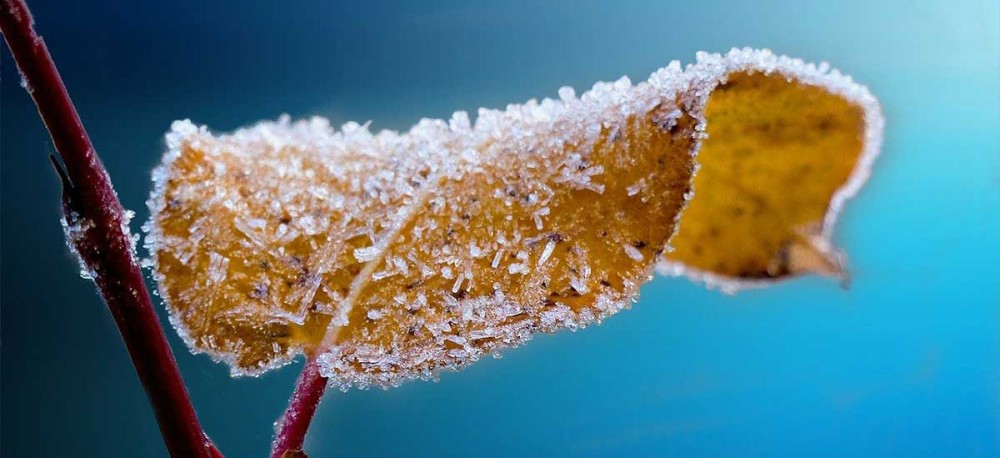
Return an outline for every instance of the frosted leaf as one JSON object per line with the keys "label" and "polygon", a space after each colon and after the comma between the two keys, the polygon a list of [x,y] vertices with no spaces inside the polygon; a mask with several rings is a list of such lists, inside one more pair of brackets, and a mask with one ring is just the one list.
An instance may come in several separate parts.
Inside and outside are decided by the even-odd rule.
{"label": "frosted leaf", "polygon": [[[186,121],[176,122],[167,136],[168,152],[154,175],[153,218],[147,243],[155,263],[155,275],[174,324],[190,347],[229,363],[235,375],[258,374],[303,353],[319,354],[323,374],[340,387],[394,386],[409,378],[432,379],[440,369],[455,369],[528,340],[533,333],[585,327],[630,306],[655,265],[669,249],[681,211],[691,197],[696,152],[705,136],[707,95],[731,74],[751,68],[769,74],[791,65],[768,54],[750,58],[742,53],[682,70],[676,62],[635,86],[626,78],[597,85],[578,99],[570,88],[559,89],[560,100],[530,101],[501,111],[481,109],[473,126],[461,111],[447,121],[423,120],[406,133],[370,132],[365,124],[349,123],[334,131],[324,119],[266,122],[225,135],[215,135]],[[857,86],[836,86],[801,76],[801,84],[815,84],[841,95]],[[809,259],[810,251],[789,251],[790,258]]]}

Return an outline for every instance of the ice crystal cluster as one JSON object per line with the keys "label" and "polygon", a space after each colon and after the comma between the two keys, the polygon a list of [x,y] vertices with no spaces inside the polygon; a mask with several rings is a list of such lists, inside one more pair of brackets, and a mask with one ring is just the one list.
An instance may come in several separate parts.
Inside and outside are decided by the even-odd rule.
{"label": "ice crystal cluster", "polygon": [[[322,118],[292,122],[286,117],[219,136],[188,121],[176,121],[167,136],[168,152],[155,174],[147,242],[161,295],[170,310],[172,322],[190,348],[228,363],[236,375],[254,375],[284,364],[301,353],[319,357],[323,374],[339,387],[393,386],[410,378],[433,378],[440,369],[460,367],[528,340],[533,333],[582,328],[627,307],[658,264],[665,264],[681,214],[693,194],[697,152],[706,136],[705,106],[712,91],[734,73],[773,75],[800,85],[817,86],[863,110],[865,132],[880,132],[877,105],[866,90],[841,75],[762,51],[735,50],[726,56],[704,54],[685,70],[676,61],[635,86],[626,77],[612,83],[599,83],[579,98],[568,86],[558,90],[559,99],[508,106],[504,111],[480,109],[473,124],[465,112],[456,112],[449,121],[424,120],[405,133],[368,131],[367,125],[349,123],[335,130]],[[879,139],[863,137],[865,171]],[[852,172],[851,183],[863,179],[864,172]]]}

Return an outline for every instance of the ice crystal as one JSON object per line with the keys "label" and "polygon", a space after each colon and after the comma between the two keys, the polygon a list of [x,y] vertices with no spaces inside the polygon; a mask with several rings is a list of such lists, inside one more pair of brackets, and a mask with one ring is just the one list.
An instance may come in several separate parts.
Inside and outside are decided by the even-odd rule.
{"label": "ice crystal", "polygon": [[84,218],[72,211],[68,216],[60,219],[67,245],[73,255],[77,260],[80,268],[79,273],[80,277],[89,280],[94,280],[98,274],[90,267],[80,254],[77,247],[80,243],[84,241],[87,231],[93,229],[94,225],[91,220]]}

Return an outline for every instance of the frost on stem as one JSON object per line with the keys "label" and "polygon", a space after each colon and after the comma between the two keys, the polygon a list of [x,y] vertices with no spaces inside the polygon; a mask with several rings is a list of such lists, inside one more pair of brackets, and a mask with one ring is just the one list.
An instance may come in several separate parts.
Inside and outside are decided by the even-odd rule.
{"label": "frost on stem", "polygon": [[[171,320],[191,348],[227,362],[236,375],[256,375],[303,353],[318,354],[322,373],[338,386],[393,386],[408,378],[433,378],[440,368],[457,368],[528,340],[533,333],[585,327],[629,306],[656,265],[666,272],[689,274],[734,286],[759,279],[672,257],[670,242],[678,227],[718,224],[713,212],[693,219],[681,212],[694,192],[711,196],[729,188],[695,179],[695,155],[713,124],[709,94],[746,75],[752,85],[782,84],[792,89],[815,88],[866,121],[856,125],[846,118],[843,125],[861,140],[850,144],[865,154],[848,154],[841,162],[859,166],[799,205],[829,216],[866,175],[881,126],[876,104],[865,105],[867,91],[839,74],[762,51],[741,50],[722,56],[699,55],[699,63],[683,71],[676,61],[635,86],[625,77],[613,83],[599,83],[579,98],[571,88],[559,89],[559,99],[508,106],[505,111],[480,110],[474,125],[463,111],[446,121],[424,119],[405,134],[385,131],[374,134],[354,122],[334,131],[323,118],[292,122],[287,118],[217,136],[187,121],[176,122],[167,137],[169,150],[155,174],[147,241],[160,290],[171,312]],[[754,260],[786,259],[770,279],[818,269],[833,251],[824,245],[830,220],[799,244],[783,242],[761,251]],[[753,217],[727,225],[724,218],[714,233],[751,244],[772,243],[767,237],[742,239],[734,235],[759,230]],[[805,117],[821,126],[829,111],[819,110]],[[805,231],[795,219],[795,227],[779,226],[778,235]],[[718,179],[734,167],[702,168]],[[799,160],[778,157],[774,163],[796,168]],[[692,229],[694,243],[710,243]],[[723,128],[740,120],[721,117]],[[809,154],[830,155],[829,147]],[[836,123],[826,128],[843,133]]]}
{"label": "frost on stem", "polygon": [[[60,220],[69,250],[77,260],[80,265],[80,277],[89,280],[95,280],[98,274],[81,255],[79,250],[82,244],[88,243],[89,232],[95,227],[94,222],[74,211],[69,210]],[[134,212],[130,210],[124,210],[121,230],[126,236],[129,243],[128,251],[134,256],[139,234],[130,234],[129,223],[134,216]]]}
{"label": "frost on stem", "polygon": [[[100,252],[99,244],[92,239],[96,225],[94,221],[84,215],[74,185],[69,178],[64,167],[54,156],[50,156],[50,160],[62,184],[62,216],[60,220],[68,248],[79,264],[81,278],[93,281],[97,279],[98,271],[90,265],[95,260],[89,260],[83,255],[82,250],[94,255]],[[139,239],[139,234],[131,234],[129,224],[135,214],[132,210],[123,210],[120,229],[128,242],[126,250],[135,260],[136,246]]]}
{"label": "frost on stem", "polygon": [[93,269],[87,264],[78,251],[77,246],[85,241],[87,235],[86,232],[94,227],[92,221],[82,217],[77,213],[72,211],[67,215],[59,219],[65,235],[68,248],[77,260],[80,267],[80,277],[89,280],[95,280],[96,274]]}

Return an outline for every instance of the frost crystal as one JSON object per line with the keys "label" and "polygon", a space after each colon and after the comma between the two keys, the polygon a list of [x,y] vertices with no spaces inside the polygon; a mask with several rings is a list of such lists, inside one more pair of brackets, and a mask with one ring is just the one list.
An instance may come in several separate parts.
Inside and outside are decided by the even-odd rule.
{"label": "frost crystal", "polygon": [[378,257],[379,253],[379,249],[376,247],[367,247],[365,248],[360,248],[353,251],[354,256],[356,260],[363,263],[373,261]]}
{"label": "frost crystal", "polygon": [[636,261],[641,261],[644,259],[644,255],[635,246],[628,244],[623,245],[624,250],[628,257]]}
{"label": "frost crystal", "polygon": [[551,255],[555,247],[556,242],[550,239],[546,244],[538,260],[537,266],[542,267]]}

